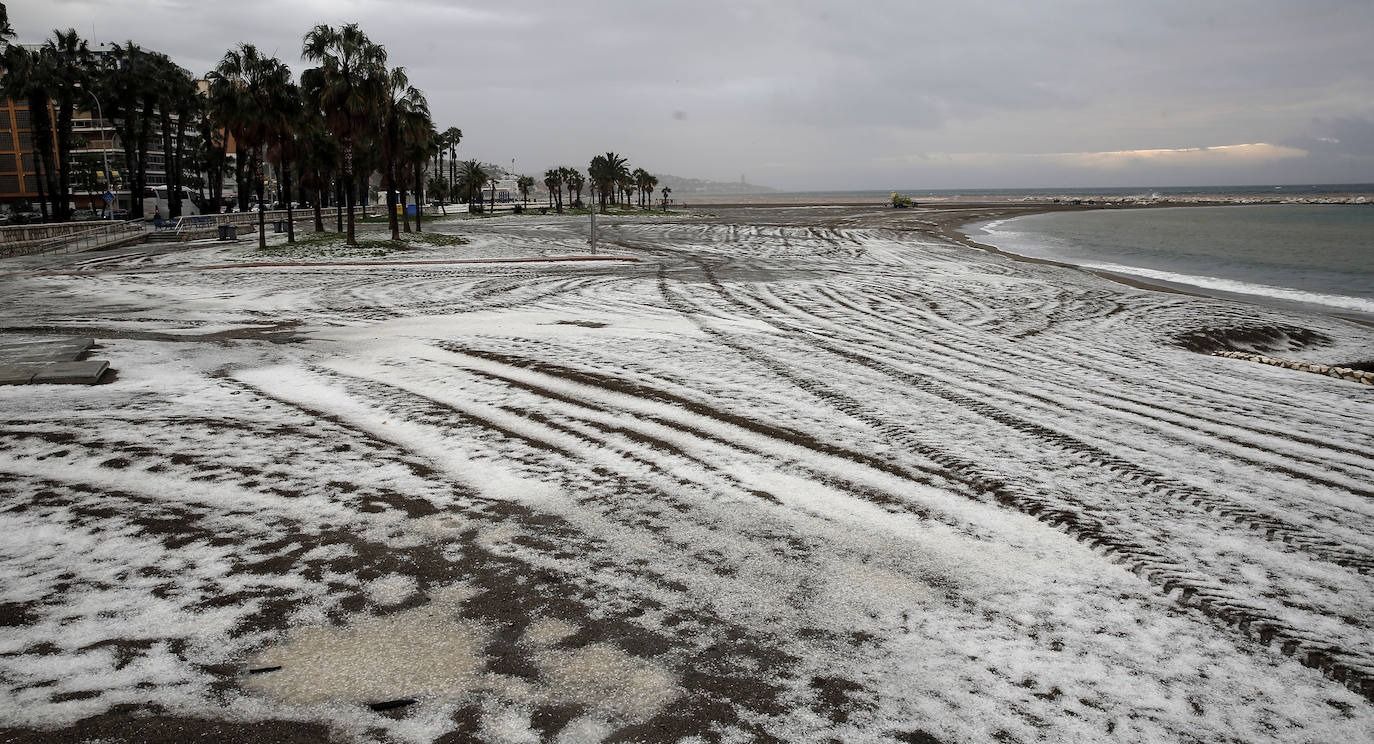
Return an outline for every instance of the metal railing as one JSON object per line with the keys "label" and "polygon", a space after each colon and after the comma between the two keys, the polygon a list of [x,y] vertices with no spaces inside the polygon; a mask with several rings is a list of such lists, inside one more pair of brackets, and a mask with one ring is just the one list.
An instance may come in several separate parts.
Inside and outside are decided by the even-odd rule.
{"label": "metal railing", "polygon": [[143,220],[122,221],[104,222],[82,231],[72,231],[44,239],[0,243],[0,258],[59,252],[65,253],[80,252],[109,246],[139,237],[147,233]]}
{"label": "metal railing", "polygon": [[[178,223],[173,229],[181,229],[182,223],[190,229],[204,229],[226,224],[241,226],[257,224],[259,212],[254,211],[213,214],[192,215],[179,218]],[[355,206],[355,214],[359,219],[384,214],[384,210],[376,205],[368,205],[367,207]],[[267,210],[262,214],[264,225],[288,218],[288,211],[284,210]],[[313,220],[313,208],[300,208],[291,210],[292,221]],[[334,207],[326,208],[327,214],[332,214]]]}

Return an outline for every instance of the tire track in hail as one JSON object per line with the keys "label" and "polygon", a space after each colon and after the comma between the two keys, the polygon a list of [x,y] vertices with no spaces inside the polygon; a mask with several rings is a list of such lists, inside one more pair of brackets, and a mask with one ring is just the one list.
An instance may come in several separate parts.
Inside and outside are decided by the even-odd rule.
{"label": "tire track in hail", "polygon": [[707,335],[874,428],[878,432],[948,469],[951,476],[986,494],[1000,504],[1045,522],[1108,556],[1153,585],[1182,606],[1193,609],[1252,640],[1277,647],[1284,654],[1323,673],[1374,703],[1374,659],[1286,623],[1263,607],[1237,597],[1212,578],[1183,567],[1174,560],[1077,510],[1063,508],[1054,500],[1010,482],[983,465],[925,443],[876,416],[858,401],[819,383],[796,375],[787,365],[765,355],[698,320],[696,309],[667,287],[666,274],[660,266],[659,287],[666,303],[693,321]]}

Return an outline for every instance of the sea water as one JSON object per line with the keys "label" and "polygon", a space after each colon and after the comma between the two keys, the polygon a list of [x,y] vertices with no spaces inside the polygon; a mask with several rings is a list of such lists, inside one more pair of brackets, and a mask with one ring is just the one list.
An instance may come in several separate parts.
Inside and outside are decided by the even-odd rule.
{"label": "sea water", "polygon": [[1056,261],[1218,295],[1374,316],[1374,205],[1255,205],[1243,206],[1116,209],[1046,213],[971,225],[969,237],[1011,253]]}

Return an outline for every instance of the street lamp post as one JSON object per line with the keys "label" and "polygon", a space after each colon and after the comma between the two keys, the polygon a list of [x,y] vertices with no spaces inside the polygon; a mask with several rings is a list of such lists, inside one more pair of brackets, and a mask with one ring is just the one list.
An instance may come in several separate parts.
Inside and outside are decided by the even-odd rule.
{"label": "street lamp post", "polygon": [[[105,180],[106,191],[112,193],[112,182],[108,159],[108,148],[103,146],[101,150],[103,162],[103,172]],[[100,120],[102,131],[105,124],[101,105],[93,90],[83,87],[79,81],[74,84],[77,88],[85,90],[95,103],[96,107],[97,117]],[[106,208],[107,208],[108,218],[112,220],[114,211],[111,204],[107,203]]]}

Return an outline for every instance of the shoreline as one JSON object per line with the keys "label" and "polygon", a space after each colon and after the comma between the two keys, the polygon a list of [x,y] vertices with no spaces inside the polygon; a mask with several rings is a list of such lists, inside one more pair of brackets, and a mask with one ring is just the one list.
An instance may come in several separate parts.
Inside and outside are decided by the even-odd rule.
{"label": "shoreline", "polygon": [[[1024,255],[1002,249],[992,244],[979,241],[969,235],[968,230],[972,225],[988,221],[1061,211],[1072,211],[1105,208],[1084,205],[1063,209],[1024,209],[1012,214],[990,214],[959,222],[941,221],[939,225],[941,235],[957,243],[1022,262],[1079,270],[1132,288],[1205,298],[1239,302],[1284,310],[1310,312],[1368,327],[1374,327],[1374,318],[1339,310],[1327,310],[1319,305],[1264,300],[1262,295],[1243,295],[1238,293],[1210,292],[1190,285],[1172,284],[1144,279],[1126,274],[1091,268],[1067,262]],[[1166,208],[1174,206],[1251,206],[1247,204],[1227,203],[1223,204],[1143,205],[1132,208]]]}

